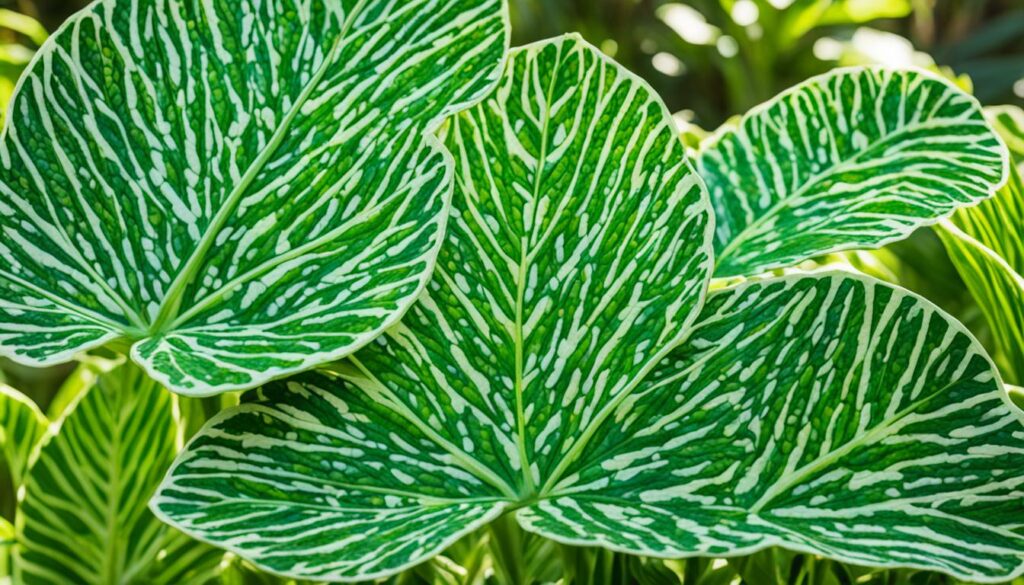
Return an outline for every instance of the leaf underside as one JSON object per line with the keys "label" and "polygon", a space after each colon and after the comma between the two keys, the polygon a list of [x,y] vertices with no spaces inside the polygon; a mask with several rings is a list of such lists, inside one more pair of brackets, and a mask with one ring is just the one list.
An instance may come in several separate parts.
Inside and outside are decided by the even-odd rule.
{"label": "leaf underside", "polygon": [[899,71],[880,68],[840,69],[801,84],[745,115],[736,128],[725,129],[702,146],[697,167],[708,187],[716,215],[716,277],[749,276],[833,252],[876,247],[907,237],[913,230],[990,196],[1004,180],[1006,151],[988,125],[976,100],[946,81],[921,71]]}
{"label": "leaf underside", "polygon": [[185,555],[194,568],[219,564],[219,555],[158,521],[147,508],[147,502],[176,453],[176,425],[172,413],[172,396],[146,377],[141,370],[129,363],[99,377],[96,385],[85,391],[61,422],[59,429],[46,438],[25,482],[25,494],[17,509],[16,581],[28,585],[73,582],[94,585],[135,582],[162,582],[145,573],[161,558],[161,566],[167,574],[186,574],[174,561]]}
{"label": "leaf underside", "polygon": [[1020,572],[1022,472],[1017,455],[1023,433],[989,362],[973,338],[925,300],[862,277],[832,273],[759,282],[713,294],[700,314],[711,269],[708,197],[685,160],[670,119],[649,88],[573,36],[514,50],[497,91],[489,100],[451,120],[445,139],[456,160],[456,188],[447,239],[428,289],[402,322],[332,372],[307,373],[262,387],[210,422],[179,457],[150,505],[161,519],[275,572],[305,578],[351,581],[385,576],[427,559],[464,534],[510,510],[525,528],[557,540],[656,556],[736,554],[778,544],[856,563],[937,569],[964,578],[1004,577]]}
{"label": "leaf underside", "polygon": [[75,16],[42,48],[11,103],[9,123],[0,150],[0,265],[0,352],[35,366],[63,361],[78,351],[116,340],[134,343],[132,357],[162,384],[182,393],[203,394],[248,387],[349,354],[399,318],[427,280],[441,236],[451,184],[451,162],[431,133],[443,117],[477,100],[492,86],[507,43],[502,0],[298,1],[100,0]]}

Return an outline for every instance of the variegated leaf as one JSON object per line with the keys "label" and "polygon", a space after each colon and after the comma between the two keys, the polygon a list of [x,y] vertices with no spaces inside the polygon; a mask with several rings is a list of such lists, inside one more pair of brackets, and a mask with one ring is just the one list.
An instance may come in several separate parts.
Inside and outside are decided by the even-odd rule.
{"label": "variegated leaf", "polygon": [[592,433],[629,398],[646,373],[684,336],[699,310],[710,277],[712,224],[706,192],[686,158],[669,113],[650,88],[575,36],[514,50],[499,88],[487,102],[451,120],[445,141],[456,158],[456,191],[446,239],[430,286],[404,319],[335,374],[307,374],[251,392],[246,403],[212,420],[179,458],[152,503],[157,514],[186,532],[226,547],[269,570],[319,580],[360,580],[386,575],[423,560],[506,509],[540,496],[546,484],[598,437]]}
{"label": "variegated leaf", "polygon": [[976,100],[947,81],[922,71],[899,71],[880,68],[841,69],[807,81],[746,114],[737,128],[726,128],[703,145],[697,168],[708,186],[716,216],[716,277],[752,275],[836,251],[877,247],[903,238],[920,226],[932,224],[959,208],[988,198],[1003,183],[1007,165],[1005,148],[988,125]]}
{"label": "variegated leaf", "polygon": [[22,485],[32,452],[46,431],[49,422],[34,402],[23,394],[4,384],[0,384],[0,453],[8,470],[15,490]]}
{"label": "variegated leaf", "polygon": [[985,108],[985,112],[991,124],[1002,138],[1008,147],[1014,160],[1019,164],[1024,164],[1024,110],[1016,106],[993,106]]}
{"label": "variegated leaf", "polygon": [[76,352],[110,342],[127,349],[152,377],[175,391],[200,395],[248,387],[349,354],[399,318],[427,281],[442,235],[451,187],[451,159],[431,133],[443,117],[472,103],[492,87],[507,44],[503,0],[239,0],[99,0],[73,17],[44,45],[14,95],[0,155],[0,352],[28,364],[53,364]]}
{"label": "variegated leaf", "polygon": [[940,225],[938,232],[952,260],[991,328],[998,353],[997,359],[1007,380],[1019,384],[1024,384],[1024,182],[1017,171],[1013,170],[1009,182],[996,197],[977,206],[957,212],[951,220]]}
{"label": "variegated leaf", "polygon": [[195,553],[188,555],[196,570],[213,565],[211,549],[186,538],[157,520],[145,505],[177,451],[176,428],[172,410],[172,398],[133,364],[127,364],[99,377],[97,384],[80,395],[58,426],[46,437],[28,476],[16,515],[15,582],[28,585],[77,583],[95,585],[115,583],[156,582],[148,576],[155,566],[164,567],[170,575],[179,565],[169,561],[186,554],[186,548],[195,547]]}
{"label": "variegated leaf", "polygon": [[826,273],[761,281],[711,294],[694,332],[594,434],[600,439],[570,465],[542,501],[517,511],[519,522],[527,529],[564,542],[605,547],[652,556],[737,555],[777,545],[859,565],[932,569],[974,582],[1007,579],[1024,572],[1024,418],[1011,404],[986,353],[961,325],[919,297],[862,276]]}

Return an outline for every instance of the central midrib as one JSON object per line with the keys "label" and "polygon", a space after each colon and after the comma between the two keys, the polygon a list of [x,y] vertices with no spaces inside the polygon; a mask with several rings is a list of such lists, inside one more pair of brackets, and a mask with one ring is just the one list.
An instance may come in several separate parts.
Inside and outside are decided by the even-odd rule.
{"label": "central midrib", "polygon": [[770,207],[759,217],[746,226],[730,240],[728,244],[716,256],[716,265],[721,265],[723,260],[729,257],[738,248],[747,241],[756,230],[782,209],[801,197],[812,187],[827,177],[842,171],[859,162],[862,157],[872,152],[880,146],[912,130],[926,129],[929,124],[920,124],[912,126],[907,125],[873,142],[864,149],[856,153],[847,160],[837,164],[826,171],[811,176],[793,193],[782,198]]}
{"label": "central midrib", "polygon": [[[516,300],[514,329],[515,365],[514,377],[516,401],[517,446],[521,463],[523,482],[521,497],[526,500],[536,496],[536,487],[533,477],[527,446],[525,412],[523,395],[524,387],[524,356],[523,319],[525,288],[529,258],[527,247],[527,236],[526,229],[520,237],[520,254],[516,286]],[[545,96],[540,147],[537,160],[537,168],[531,195],[532,201],[536,201],[540,194],[549,143],[549,131],[551,116],[551,102],[562,58],[561,48],[556,55],[555,63]],[[537,205],[532,207],[536,214]],[[535,224],[535,218],[530,224]]]}
{"label": "central midrib", "polygon": [[274,155],[290,128],[292,123],[336,58],[356,19],[361,12],[366,0],[360,0],[347,17],[342,29],[323,62],[315,72],[268,142],[235,187],[230,193],[208,226],[199,243],[175,278],[161,304],[156,317],[150,327],[149,334],[156,335],[163,333],[165,328],[173,322],[179,311],[184,292],[194,279],[198,270],[206,255],[227,219],[234,213],[238,203],[252,182],[263,169],[270,158]]}

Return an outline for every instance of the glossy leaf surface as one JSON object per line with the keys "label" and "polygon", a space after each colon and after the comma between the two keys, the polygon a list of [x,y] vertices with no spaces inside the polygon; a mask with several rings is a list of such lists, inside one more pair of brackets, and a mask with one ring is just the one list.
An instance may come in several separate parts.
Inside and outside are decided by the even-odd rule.
{"label": "glossy leaf surface", "polygon": [[431,133],[443,117],[479,99],[492,85],[507,44],[503,0],[324,1],[100,0],[74,16],[42,48],[14,95],[0,153],[0,351],[28,365],[48,365],[69,359],[75,352],[112,342],[127,348],[152,377],[173,390],[198,395],[248,387],[352,353],[401,316],[428,280],[441,236],[451,189],[451,159]]}
{"label": "glossy leaf surface", "polygon": [[204,428],[172,470],[152,506],[160,515],[187,532],[222,545],[273,571],[309,578],[359,580],[392,573],[435,554],[460,535],[496,517],[513,502],[537,495],[565,460],[589,444],[593,430],[630,395],[644,375],[696,318],[710,274],[711,217],[706,195],[684,155],[670,116],[649,88],[577,38],[569,37],[514,51],[496,95],[451,122],[446,142],[456,157],[457,187],[448,236],[428,291],[400,323],[355,357],[339,375],[309,374],[263,388]]}
{"label": "glossy leaf surface", "polygon": [[1007,152],[987,123],[977,101],[948,82],[921,71],[900,71],[877,68],[839,69],[799,85],[746,114],[736,128],[724,129],[703,145],[697,167],[709,190],[716,213],[716,277],[749,276],[833,252],[877,247],[904,238],[920,226],[931,224],[962,206],[974,204],[992,195],[1005,179]]}

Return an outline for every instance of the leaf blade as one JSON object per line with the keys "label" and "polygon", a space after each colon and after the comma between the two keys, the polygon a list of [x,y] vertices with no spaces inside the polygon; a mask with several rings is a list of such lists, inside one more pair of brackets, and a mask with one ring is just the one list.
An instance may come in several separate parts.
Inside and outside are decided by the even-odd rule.
{"label": "leaf blade", "polygon": [[370,396],[363,396],[336,375],[310,373],[269,385],[247,396],[247,401],[214,417],[198,434],[168,472],[150,506],[157,516],[191,535],[230,550],[271,572],[303,578],[349,581],[371,579],[398,572],[437,553],[469,531],[501,513],[505,505],[502,494],[459,467],[442,448],[433,447],[429,437]]}
{"label": "leaf blade", "polygon": [[[446,0],[422,11],[424,0],[394,5],[346,2],[205,4],[172,0],[103,0],[76,15],[46,43],[13,97],[0,160],[0,190],[7,200],[0,221],[13,244],[4,247],[3,352],[26,363],[49,364],[120,337],[134,342],[133,358],[162,383],[180,392],[202,395],[243,388],[350,354],[401,316],[426,282],[440,243],[451,185],[451,158],[429,134],[445,115],[474,103],[493,83],[507,43],[503,0]],[[239,342],[248,334],[254,346]]]}
{"label": "leaf blade", "polygon": [[128,364],[100,376],[96,384],[78,397],[57,427],[46,437],[26,482],[24,498],[20,501],[16,516],[17,540],[14,565],[18,583],[59,583],[68,579],[97,585],[136,579],[159,555],[166,537],[174,530],[160,523],[146,508],[147,501],[176,452],[176,428],[172,411],[172,396],[147,379],[139,368]]}
{"label": "leaf blade", "polygon": [[912,230],[950,215],[956,208],[988,199],[1005,180],[1008,153],[989,127],[976,100],[948,82],[922,71],[898,71],[881,68],[838,69],[797,86],[745,115],[737,129],[725,129],[702,146],[697,168],[707,183],[716,212],[717,277],[752,275],[831,252],[878,247],[907,236]]}
{"label": "leaf blade", "polygon": [[4,384],[0,384],[0,445],[3,455],[3,462],[8,467],[15,491],[22,485],[29,464],[32,451],[46,432],[49,422],[45,416],[33,401],[16,390]]}
{"label": "leaf blade", "polygon": [[1011,405],[985,352],[961,326],[915,295],[860,276],[823,273],[765,280],[713,293],[693,336],[649,379],[648,392],[632,410],[604,428],[605,440],[549,500],[517,512],[523,527],[559,540],[657,556],[738,555],[775,545],[862,565],[939,570],[966,580],[1002,580],[1024,572],[1024,539],[1019,530],[1021,415]]}

